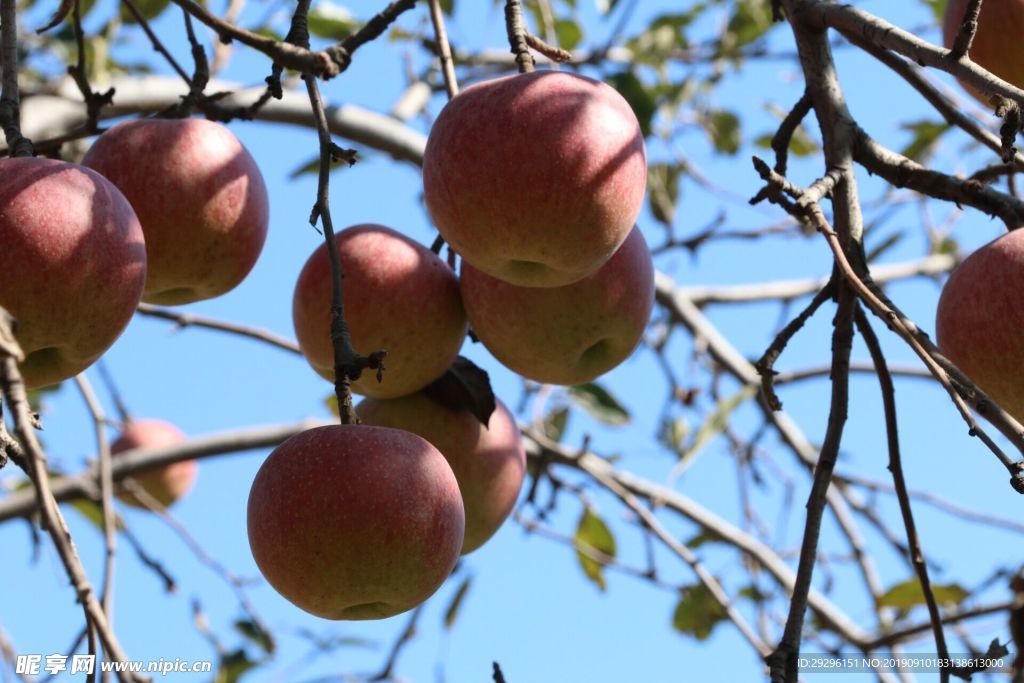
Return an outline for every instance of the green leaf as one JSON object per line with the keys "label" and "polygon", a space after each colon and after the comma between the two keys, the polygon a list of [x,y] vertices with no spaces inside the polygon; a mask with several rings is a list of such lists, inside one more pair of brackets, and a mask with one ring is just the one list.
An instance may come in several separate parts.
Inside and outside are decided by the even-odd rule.
{"label": "green leaf", "polygon": [[648,171],[648,189],[649,205],[652,213],[656,220],[669,226],[673,223],[678,202],[680,184],[679,180],[684,171],[683,166],[676,164],[662,164],[649,164]]}
{"label": "green leaf", "polygon": [[27,395],[30,408],[33,412],[38,413],[44,412],[44,406],[43,401],[50,394],[56,393],[63,387],[63,383],[56,384],[28,390]]}
{"label": "green leaf", "polygon": [[747,599],[756,604],[760,604],[766,601],[770,596],[769,594],[762,592],[755,584],[750,584],[737,592],[737,596]]}
{"label": "green leaf", "polygon": [[324,398],[324,404],[332,415],[336,417],[340,417],[340,412],[336,394],[332,393]]}
{"label": "green leaf", "polygon": [[920,0],[921,3],[932,10],[935,20],[940,23],[944,20],[945,10],[949,0]]}
{"label": "green leaf", "polygon": [[[603,520],[589,508],[585,508],[578,525],[575,536],[575,540],[578,544],[592,548],[610,557],[616,557],[616,545],[615,540],[610,530]],[[604,565],[577,549],[577,557],[586,576],[597,585],[600,590],[604,591],[607,587],[603,571]]]}
{"label": "green leaf", "polygon": [[732,396],[720,400],[714,411],[699,428],[687,450],[681,454],[679,463],[675,471],[680,472],[690,465],[695,457],[711,439],[721,433],[727,425],[731,413],[742,403],[756,395],[758,388],[754,386],[746,386]]}
{"label": "green leaf", "polygon": [[700,532],[685,543],[686,546],[692,549],[696,549],[707,543],[724,541],[723,539],[719,534],[706,530]]}
{"label": "green leaf", "polygon": [[739,118],[732,112],[725,110],[716,110],[709,113],[704,120],[704,127],[718,153],[733,155],[739,151],[741,141],[741,124]]}
{"label": "green leaf", "polygon": [[234,683],[240,679],[245,673],[258,666],[259,662],[250,659],[244,650],[240,649],[224,655],[221,660],[213,683]]}
{"label": "green leaf", "polygon": [[545,416],[543,424],[543,431],[546,437],[552,441],[556,442],[560,442],[566,428],[569,416],[569,410],[565,406],[551,411]]}
{"label": "green leaf", "polygon": [[[924,594],[918,579],[915,577],[891,587],[879,599],[879,606],[907,609],[925,604]],[[932,584],[932,590],[938,604],[960,604],[970,595],[968,591],[958,584]]]}
{"label": "green leaf", "polygon": [[426,396],[440,405],[454,411],[468,410],[487,428],[489,420],[496,407],[496,400],[490,382],[488,373],[463,356],[458,356],[444,374],[422,390]]}
{"label": "green leaf", "polygon": [[683,634],[691,636],[700,641],[706,640],[711,634],[716,625],[727,618],[724,608],[718,603],[708,589],[702,583],[685,587],[681,590],[680,599],[675,609],[672,620],[673,628]]}
{"label": "green leaf", "polygon": [[445,612],[443,621],[445,630],[450,630],[453,626],[457,618],[459,610],[468,591],[473,576],[466,576],[460,584],[455,593]]}
{"label": "green leaf", "polygon": [[347,8],[325,1],[321,1],[308,14],[308,24],[310,33],[316,36],[337,41],[343,40],[360,28],[361,23],[356,20]]}
{"label": "green leaf", "polygon": [[735,4],[735,10],[728,23],[720,39],[720,53],[724,56],[738,57],[740,48],[755,41],[764,35],[773,25],[770,4],[759,0],[738,0]]}
{"label": "green leaf", "polygon": [[[170,0],[135,0],[135,4],[146,21],[150,22],[161,14],[170,4]],[[126,24],[133,24],[137,23],[135,17],[125,4],[120,3],[120,17],[122,22]]]}
{"label": "green leaf", "polygon": [[558,43],[558,47],[568,51],[574,50],[579,44],[583,37],[583,31],[577,22],[570,19],[559,19],[555,21],[555,31]]}
{"label": "green leaf", "polygon": [[932,254],[936,254],[943,255],[947,254],[954,255],[958,252],[959,248],[958,242],[953,237],[946,236],[932,247]]}
{"label": "green leaf", "polygon": [[259,623],[251,620],[237,620],[234,624],[235,629],[246,638],[255,644],[268,654],[273,654],[276,646],[272,635],[263,629]]}
{"label": "green leaf", "polygon": [[654,98],[637,76],[630,71],[622,71],[606,77],[606,82],[617,90],[626,100],[630,105],[638,119],[642,133],[646,137],[650,135],[652,122],[657,106]]}
{"label": "green leaf", "polygon": [[319,173],[320,159],[319,155],[315,156],[307,162],[302,164],[290,172],[288,176],[288,180],[294,180],[304,175]]}
{"label": "green leaf", "polygon": [[630,414],[614,396],[599,384],[594,382],[570,387],[567,394],[573,402],[599,421],[605,424],[613,426],[622,426],[630,423]]}
{"label": "green leaf", "polygon": [[[91,523],[100,531],[104,532],[104,524],[102,507],[99,503],[86,499],[78,499],[70,502],[71,507],[75,510]],[[124,528],[123,519],[115,513],[114,520],[114,528],[120,530]]]}
{"label": "green leaf", "polygon": [[454,11],[454,0],[441,0],[440,5],[442,10],[446,15],[451,16]]}
{"label": "green leaf", "polygon": [[901,154],[916,161],[923,162],[934,152],[939,138],[952,127],[945,122],[931,121],[919,121],[904,124],[900,127],[913,133],[913,137],[910,143],[901,150]]}

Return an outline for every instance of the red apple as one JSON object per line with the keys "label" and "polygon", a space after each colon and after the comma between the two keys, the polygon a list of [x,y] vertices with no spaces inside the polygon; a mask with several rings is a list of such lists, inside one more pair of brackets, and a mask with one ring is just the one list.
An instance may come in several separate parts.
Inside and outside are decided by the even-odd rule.
{"label": "red apple", "polygon": [[[166,508],[186,495],[194,485],[198,474],[198,464],[193,460],[186,460],[169,465],[147,470],[131,475],[131,479]],[[175,425],[159,420],[147,419],[126,421],[122,435],[110,446],[112,455],[138,448],[157,448],[175,445],[184,441],[186,437]],[[118,495],[120,500],[135,507],[149,508],[130,491]]]}
{"label": "red apple", "polygon": [[442,235],[459,254],[480,271],[513,284],[546,287],[567,285],[592,273],[614,253],[632,229],[644,199],[647,172],[644,139],[633,110],[616,90],[598,81],[565,72],[537,72],[506,77],[471,86],[449,102],[438,117],[428,137],[423,166],[425,199],[431,216]]}
{"label": "red apple", "polygon": [[203,119],[145,119],[122,122],[100,136],[82,161],[109,179],[125,194],[137,213],[145,234],[149,268],[143,300],[156,304],[183,304],[216,297],[236,287],[255,265],[266,239],[269,213],[267,190],[255,161],[234,135],[223,125]]}
{"label": "red apple", "polygon": [[[340,232],[336,236],[344,277],[343,301],[352,343],[357,352],[364,355],[380,350],[387,350],[383,380],[379,383],[371,370],[351,385],[353,391],[370,396],[389,398],[415,393],[445,372],[456,357],[466,335],[467,325],[456,276],[445,262],[427,248],[391,229],[380,225],[367,224],[354,226]],[[334,381],[334,358],[330,331],[332,294],[331,273],[326,244],[321,244],[308,260],[299,276],[293,299],[293,320],[299,344],[305,357],[318,373],[330,381]]]}
{"label": "red apple", "polygon": [[[977,30],[968,55],[972,61],[1004,80],[1020,88],[1024,87],[1024,51],[1018,38],[1024,33],[1024,0],[985,0],[980,11]],[[945,48],[951,48],[962,23],[969,0],[949,0],[945,11],[943,27],[943,37]],[[984,104],[988,104],[988,97],[971,86],[963,84],[969,93]]]}
{"label": "red apple", "polygon": [[248,502],[248,537],[255,561],[266,579],[281,595],[300,608],[321,618],[358,620],[384,618],[406,611],[425,601],[446,580],[458,558],[464,531],[464,513],[456,479],[442,455],[425,440],[409,432],[361,425],[336,425],[312,429],[294,436],[275,449],[261,467],[253,483]]}
{"label": "red apple", "polygon": [[1020,294],[1024,289],[1024,230],[1015,230],[979,248],[954,270],[942,290],[936,315],[937,343],[943,353],[1006,410],[1020,420],[1024,420],[1024,301]]}
{"label": "red apple", "polygon": [[465,536],[462,546],[462,555],[478,548],[494,534],[511,512],[517,499],[524,479],[526,459],[515,418],[499,400],[486,428],[467,410],[457,411],[445,407],[421,393],[395,399],[364,399],[357,407],[357,415],[367,424],[410,431],[424,438],[439,450],[451,466],[459,485],[465,509]]}
{"label": "red apple", "polygon": [[137,307],[146,277],[146,253],[142,230],[130,204],[114,185],[90,169],[60,161],[38,158],[11,158],[0,160],[0,303],[18,322],[16,336],[26,356],[20,367],[28,388],[56,383],[80,373],[105,352],[122,333]]}
{"label": "red apple", "polygon": [[594,273],[579,282],[557,288],[532,288],[516,286],[485,274],[463,260],[461,274],[461,292],[473,331],[486,348],[504,365],[522,376],[538,382],[569,385],[587,382],[612,369],[630,355],[637,345],[650,318],[654,294],[653,266],[650,252],[640,231],[635,228],[615,255]]}

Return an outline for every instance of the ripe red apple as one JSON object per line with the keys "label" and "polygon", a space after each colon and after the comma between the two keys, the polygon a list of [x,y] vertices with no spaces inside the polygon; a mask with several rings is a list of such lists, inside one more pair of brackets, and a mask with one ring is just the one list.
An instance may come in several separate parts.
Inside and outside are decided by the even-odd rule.
{"label": "ripe red apple", "polygon": [[[363,356],[379,350],[387,350],[383,382],[378,382],[373,371],[368,371],[352,385],[353,391],[370,396],[389,398],[414,393],[442,375],[455,359],[466,335],[467,325],[456,276],[446,263],[427,248],[389,228],[373,224],[352,226],[336,234],[336,238],[344,275],[344,308],[354,349]],[[298,342],[307,360],[318,373],[330,381],[334,381],[334,359],[330,332],[332,291],[331,274],[326,245],[322,243],[309,258],[298,278],[293,299],[293,320]]]}
{"label": "ripe red apple", "polygon": [[653,266],[650,252],[640,231],[635,228],[615,255],[594,273],[579,282],[557,288],[532,288],[516,286],[482,273],[464,260],[461,271],[461,289],[464,303],[474,333],[497,360],[520,375],[538,382],[569,385],[587,382],[617,366],[635,349],[650,318],[654,294]]}
{"label": "ripe red apple", "polygon": [[82,161],[109,179],[126,195],[139,217],[146,239],[149,268],[143,300],[156,304],[182,304],[213,298],[235,288],[254,267],[266,239],[269,213],[267,190],[256,163],[239,141],[224,125],[201,119],[142,119],[122,122],[100,136]]}
{"label": "ripe red apple", "polygon": [[979,248],[953,271],[942,290],[936,315],[937,343],[943,353],[1006,410],[1020,420],[1024,420],[1024,299],[1019,295],[1024,289],[1024,231],[1014,230]]}
{"label": "ripe red apple", "polygon": [[137,307],[146,277],[146,254],[143,234],[131,205],[114,185],[90,169],[59,161],[40,158],[11,158],[0,160],[0,303],[18,322],[16,336],[26,356],[20,368],[28,388],[56,383],[82,372],[110,347],[126,327]]}
{"label": "ripe red apple", "polygon": [[[980,66],[1019,88],[1024,87],[1024,52],[1018,37],[1024,33],[1024,0],[985,0],[980,11],[977,30],[969,54],[970,59]],[[943,37],[945,48],[951,49],[964,17],[969,0],[949,0],[944,17]],[[962,84],[969,93],[984,104],[988,104],[988,98],[971,86]]]}
{"label": "ripe red apple", "polygon": [[[198,474],[198,465],[193,459],[147,470],[131,475],[132,480],[166,508],[186,495],[194,485]],[[185,441],[185,435],[175,426],[162,420],[146,419],[126,421],[122,435],[110,446],[112,455],[138,448],[157,448],[174,445]],[[130,492],[126,491],[118,496],[120,500],[135,507],[149,509],[146,505]]]}
{"label": "ripe red apple", "polygon": [[457,479],[465,509],[465,536],[462,546],[462,555],[477,549],[493,535],[509,515],[517,499],[524,479],[526,460],[516,421],[507,408],[499,400],[486,428],[467,410],[457,411],[445,407],[421,393],[395,399],[364,399],[355,409],[365,424],[405,430],[421,436],[437,448],[447,460]]}
{"label": "ripe red apple", "polygon": [[268,582],[284,597],[303,610],[322,618],[356,620],[385,618],[410,609],[426,600],[446,580],[458,558],[464,531],[464,513],[456,479],[442,455],[424,439],[407,432],[363,425],[334,425],[307,430],[287,440],[272,452],[255,477],[248,501],[248,537],[255,561]]}
{"label": "ripe red apple", "polygon": [[438,117],[428,137],[423,166],[425,199],[432,219],[447,242],[474,267],[494,277],[522,286],[550,287],[569,284],[591,274],[614,253],[633,227],[644,200],[647,172],[644,139],[633,110],[616,90],[598,81],[565,72],[537,72],[501,78],[471,86],[449,102]]}

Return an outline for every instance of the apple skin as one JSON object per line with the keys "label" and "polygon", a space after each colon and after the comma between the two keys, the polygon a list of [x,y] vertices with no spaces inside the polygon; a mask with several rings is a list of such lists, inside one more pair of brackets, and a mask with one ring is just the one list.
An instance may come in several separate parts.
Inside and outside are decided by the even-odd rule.
{"label": "apple skin", "polygon": [[[977,30],[968,55],[972,61],[1004,80],[1020,88],[1024,88],[1024,51],[1017,37],[1024,34],[1024,0],[985,0],[980,11]],[[943,28],[943,44],[947,49],[951,49],[964,17],[969,0],[949,0],[944,17]],[[970,94],[984,104],[988,105],[988,97],[971,86],[961,83]]]}
{"label": "apple skin", "polygon": [[406,430],[424,438],[439,450],[451,466],[459,485],[465,509],[465,535],[461,551],[464,555],[478,548],[491,538],[511,512],[519,495],[525,474],[526,458],[516,421],[505,405],[498,401],[486,428],[467,410],[456,411],[443,406],[421,393],[395,399],[365,399],[357,405],[356,412],[363,422],[370,425]]}
{"label": "apple skin", "polygon": [[1019,296],[1024,289],[1024,230],[1014,230],[977,249],[954,270],[943,287],[936,313],[937,344],[944,355],[978,384],[983,391],[1019,420],[1024,420],[1024,301]]}
{"label": "apple skin", "polygon": [[464,260],[461,271],[461,292],[473,332],[499,362],[524,377],[543,383],[573,385],[588,382],[615,367],[631,354],[636,347],[650,318],[654,296],[654,278],[651,254],[640,231],[635,228],[615,255],[594,273],[579,282],[556,288],[535,288],[519,287],[484,274]]}
{"label": "apple skin", "polygon": [[145,233],[149,270],[143,301],[154,304],[177,305],[208,299],[224,294],[240,284],[256,263],[267,236],[269,210],[267,189],[255,161],[234,135],[223,125],[203,119],[139,119],[122,122],[100,136],[84,157],[83,163],[107,177],[123,192],[136,211]]}
{"label": "apple skin", "polygon": [[287,440],[273,451],[257,473],[249,496],[247,518],[249,543],[256,563],[269,583],[285,598],[307,612],[326,619],[343,620],[382,619],[408,610],[428,599],[447,578],[457,561],[464,531],[463,506],[454,474],[440,452],[422,438],[407,432],[364,425],[334,425],[307,430]]}
{"label": "apple skin", "polygon": [[[164,507],[168,507],[186,495],[193,487],[198,475],[198,464],[193,460],[186,460],[169,465],[136,473],[131,478]],[[133,420],[126,422],[122,433],[111,446],[112,455],[138,448],[157,448],[179,444],[187,439],[185,435],[174,425],[164,421],[151,419]],[[137,508],[148,509],[146,505],[129,492],[124,492],[117,497],[125,503]]]}
{"label": "apple skin", "polygon": [[[449,266],[426,247],[385,226],[362,223],[335,234],[344,275],[343,296],[345,315],[354,349],[363,356],[379,350],[387,350],[383,382],[378,382],[374,371],[368,370],[351,386],[354,392],[375,397],[390,398],[414,393],[442,375],[455,359],[467,333],[468,324],[459,293],[458,280]],[[334,359],[330,331],[332,291],[330,266],[325,242],[308,259],[298,278],[293,299],[293,321],[299,345],[308,362],[325,379],[334,382]]]}
{"label": "apple skin", "polygon": [[146,277],[146,252],[143,234],[131,205],[118,189],[98,173],[81,166],[44,158],[11,158],[0,160],[0,304],[19,322],[15,335],[27,358],[19,366],[28,389],[56,383],[82,372],[110,347],[127,326],[139,302]]}
{"label": "apple skin", "polygon": [[633,227],[644,200],[647,177],[645,141],[634,112],[618,92],[606,84],[575,74],[548,71],[510,76],[473,85],[451,100],[439,115],[428,137],[423,166],[425,200],[433,221],[448,243],[476,268],[492,276],[520,286],[547,287],[567,285],[594,272],[617,250]]}

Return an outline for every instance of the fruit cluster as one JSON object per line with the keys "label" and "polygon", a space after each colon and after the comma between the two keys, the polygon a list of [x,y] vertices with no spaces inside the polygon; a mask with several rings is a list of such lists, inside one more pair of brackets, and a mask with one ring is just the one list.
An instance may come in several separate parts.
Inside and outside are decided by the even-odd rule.
{"label": "fruit cluster", "polygon": [[[249,496],[248,525],[252,553],[265,577],[282,595],[306,611],[332,620],[382,618],[407,610],[427,599],[448,576],[459,556],[477,549],[494,534],[512,510],[524,479],[525,457],[514,417],[500,401],[484,423],[469,409],[440,404],[427,389],[454,363],[469,327],[497,360],[524,377],[544,383],[575,384],[590,381],[622,362],[638,344],[653,307],[653,269],[650,252],[635,223],[645,192],[647,170],[643,137],[635,115],[622,97],[609,86],[577,75],[549,72],[507,77],[470,87],[447,104],[431,130],[424,158],[424,199],[440,234],[461,258],[461,278],[431,250],[382,225],[356,225],[338,233],[336,242],[344,277],[343,303],[353,349],[364,356],[382,348],[388,352],[383,382],[365,374],[351,389],[367,397],[355,408],[363,424],[327,427],[300,434],[276,449],[260,469]],[[313,369],[333,382],[334,358],[329,325],[332,288],[327,246],[322,244],[308,260],[297,280],[292,315],[299,345]]]}
{"label": "fruit cluster", "polygon": [[[194,119],[146,119],[123,122],[101,135],[79,165],[50,159],[25,157],[0,160],[0,303],[17,321],[17,338],[25,356],[20,369],[28,389],[53,384],[79,374],[104,353],[123,332],[140,301],[164,304],[183,304],[216,297],[236,287],[252,269],[265,243],[269,217],[267,189],[255,161],[228,128],[209,121]],[[134,480],[157,502],[166,506],[187,492],[197,475],[194,461],[140,473]],[[184,438],[173,426],[153,421],[129,422],[112,451],[168,445]],[[135,497],[125,493],[127,503],[142,504]]]}
{"label": "fruit cluster", "polygon": [[[497,398],[482,412],[439,397],[436,388],[451,371],[470,327],[495,358],[525,378],[556,385],[589,382],[629,357],[646,327],[654,301],[651,254],[635,223],[644,197],[647,171],[643,134],[627,102],[608,85],[575,75],[549,71],[503,78],[470,87],[446,106],[432,129],[423,161],[427,209],[453,253],[461,257],[461,278],[436,253],[383,225],[357,225],[337,233],[336,244],[344,275],[343,302],[350,341],[357,354],[388,351],[383,381],[368,374],[352,383],[352,390],[367,397],[355,408],[362,424],[329,426],[297,434],[270,454],[254,480],[248,503],[248,533],[253,556],[270,585],[307,612],[331,619],[383,618],[409,609],[429,597],[448,576],[459,556],[483,546],[510,514],[524,481],[525,455],[514,417]],[[21,274],[0,280],[0,303],[19,321],[18,338],[27,355],[21,367],[29,387],[59,382],[84,370],[118,338],[141,300],[171,306],[215,297],[237,286],[256,263],[267,233],[267,192],[255,163],[235,137],[219,124],[193,119],[142,119],[119,124],[99,137],[80,165],[30,157],[0,161],[0,272]],[[333,286],[327,244],[314,251],[298,276],[292,316],[300,349],[316,372],[333,382],[335,369],[330,327]],[[171,504],[187,492],[197,476],[194,461],[138,474],[120,499],[131,505]],[[163,421],[129,421],[112,451],[173,445],[185,437]]]}

